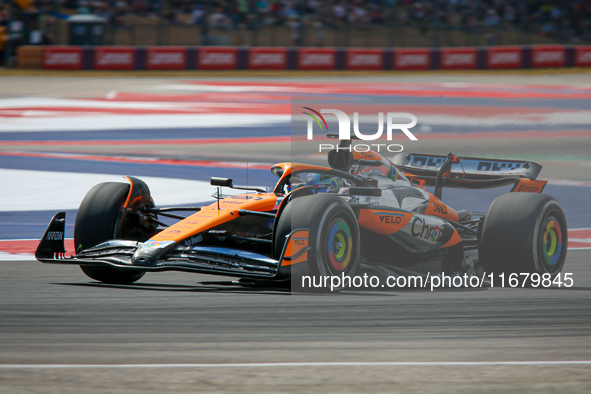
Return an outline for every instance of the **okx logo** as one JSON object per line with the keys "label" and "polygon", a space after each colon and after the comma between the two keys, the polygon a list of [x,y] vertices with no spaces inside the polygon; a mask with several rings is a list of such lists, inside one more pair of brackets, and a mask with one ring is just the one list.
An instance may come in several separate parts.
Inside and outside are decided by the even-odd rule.
{"label": "okx logo", "polygon": [[353,135],[351,133],[351,122],[350,118],[345,112],[335,109],[321,109],[319,112],[309,107],[301,107],[310,112],[302,112],[309,116],[307,127],[307,140],[313,140],[313,136],[314,120],[322,131],[329,132],[327,123],[322,114],[331,114],[337,117],[338,125],[338,136],[339,140],[350,140],[354,136],[357,139],[368,141],[376,140],[383,136],[384,130],[384,116],[386,119],[386,132],[388,140],[392,140],[393,131],[397,130],[401,131],[411,140],[416,141],[417,139],[409,129],[413,127],[417,124],[417,118],[413,114],[405,113],[389,112],[385,114],[382,112],[378,112],[378,130],[370,134],[365,134],[360,131],[359,124],[359,112],[353,113]]}

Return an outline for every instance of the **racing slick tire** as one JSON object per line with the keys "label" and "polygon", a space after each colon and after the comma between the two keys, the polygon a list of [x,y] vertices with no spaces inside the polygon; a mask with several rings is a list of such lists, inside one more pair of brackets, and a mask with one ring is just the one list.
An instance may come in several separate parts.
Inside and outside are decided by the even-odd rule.
{"label": "racing slick tire", "polygon": [[[340,197],[328,194],[316,194],[293,198],[281,213],[275,233],[275,255],[278,259],[285,245],[286,236],[292,231],[298,229],[309,229],[308,241],[310,248],[307,260],[307,270],[302,270],[302,264],[293,264],[291,272],[292,290],[319,291],[326,291],[326,288],[313,288],[302,289],[302,275],[318,276],[318,280],[331,276],[353,276],[360,265],[360,235],[356,216],[350,206]],[[338,291],[348,286],[344,285],[331,289]]]}
{"label": "racing slick tire", "polygon": [[[133,239],[129,235],[128,229],[122,228],[116,231],[116,226],[130,189],[130,184],[114,182],[96,184],[86,195],[79,208],[76,218],[74,230],[74,242],[77,250],[86,249],[108,240],[115,239]],[[140,279],[146,273],[134,271],[123,271],[116,268],[81,265],[81,269],[88,277],[101,282],[113,284],[130,284]]]}
{"label": "racing slick tire", "polygon": [[484,219],[480,238],[479,259],[486,272],[509,273],[549,274],[553,280],[563,268],[567,252],[567,226],[565,217],[562,207],[556,199],[549,195],[513,192],[500,195],[492,202]]}

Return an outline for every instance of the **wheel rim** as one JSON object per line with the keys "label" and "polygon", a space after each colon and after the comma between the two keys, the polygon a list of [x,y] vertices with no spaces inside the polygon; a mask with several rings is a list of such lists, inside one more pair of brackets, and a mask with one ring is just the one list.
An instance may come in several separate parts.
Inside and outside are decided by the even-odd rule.
{"label": "wheel rim", "polygon": [[341,218],[336,218],[330,222],[330,230],[326,239],[325,240],[327,259],[329,263],[329,269],[334,273],[344,272],[351,263],[353,252],[353,238],[348,223]]}
{"label": "wheel rim", "polygon": [[548,216],[544,221],[542,227],[542,246],[541,250],[544,264],[551,272],[561,265],[559,263],[561,259],[564,247],[563,242],[564,238],[563,234],[563,230],[557,218],[553,216]]}

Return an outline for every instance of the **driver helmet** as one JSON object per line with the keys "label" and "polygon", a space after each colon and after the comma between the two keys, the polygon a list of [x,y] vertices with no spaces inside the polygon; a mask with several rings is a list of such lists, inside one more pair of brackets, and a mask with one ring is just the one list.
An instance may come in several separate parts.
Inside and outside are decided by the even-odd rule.
{"label": "driver helmet", "polygon": [[319,192],[331,193],[332,192],[337,192],[345,185],[342,179],[338,177],[331,177],[330,175],[322,174],[312,173],[307,176],[306,183],[307,186],[324,186],[316,190]]}
{"label": "driver helmet", "polygon": [[304,182],[300,179],[294,176],[293,176],[289,178],[288,178],[284,186],[284,193],[287,194],[296,189],[300,187],[304,186]]}

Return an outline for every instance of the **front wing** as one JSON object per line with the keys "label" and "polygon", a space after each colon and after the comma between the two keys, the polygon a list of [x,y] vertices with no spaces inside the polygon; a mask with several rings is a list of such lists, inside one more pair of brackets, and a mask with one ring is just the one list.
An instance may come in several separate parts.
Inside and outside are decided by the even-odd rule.
{"label": "front wing", "polygon": [[66,257],[64,245],[65,212],[59,212],[52,219],[36,251],[35,258],[44,263],[82,265],[110,267],[128,271],[154,272],[171,270],[251,278],[274,279],[279,278],[281,262],[290,257],[286,255],[286,250],[291,249],[286,247],[279,261],[261,254],[232,248],[203,246],[193,246],[175,245],[172,250],[167,253],[165,258],[144,264],[132,262],[134,254],[143,247],[144,243],[135,241],[121,240],[111,240],[82,251],[71,257]]}

